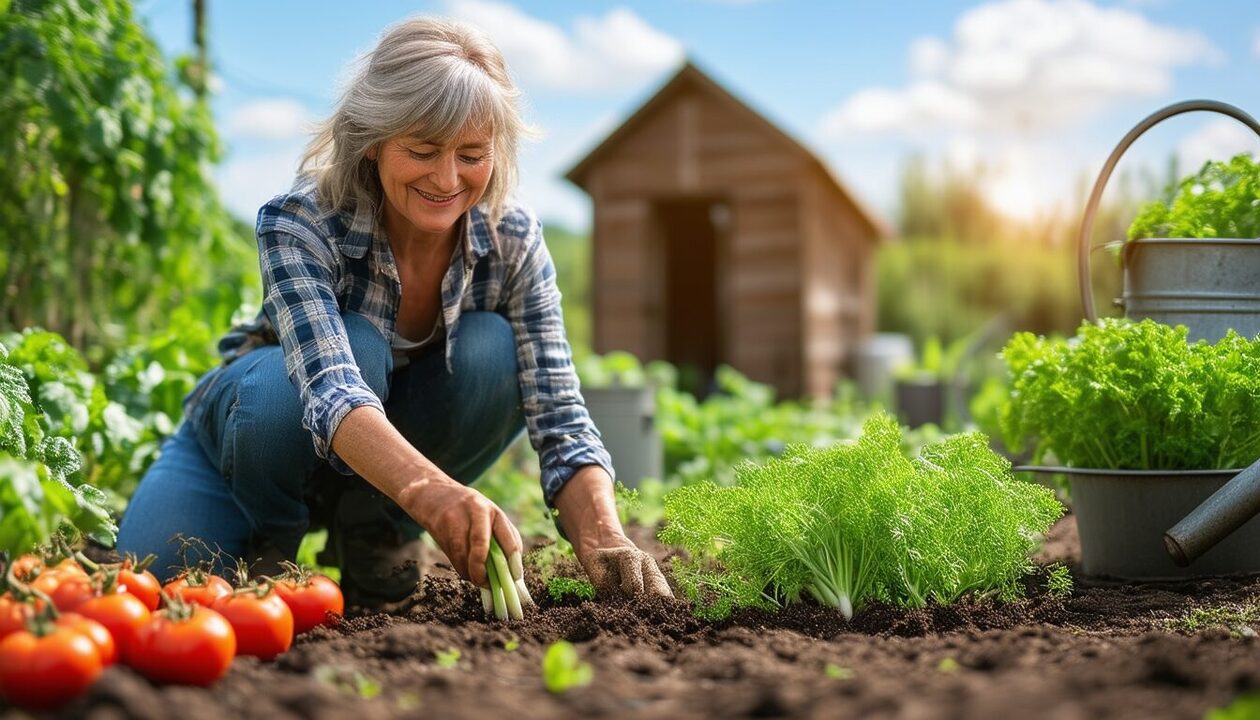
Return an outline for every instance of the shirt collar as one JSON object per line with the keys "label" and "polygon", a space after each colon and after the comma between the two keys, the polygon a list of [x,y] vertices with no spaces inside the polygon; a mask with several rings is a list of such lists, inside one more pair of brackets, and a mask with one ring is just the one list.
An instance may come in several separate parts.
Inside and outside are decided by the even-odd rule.
{"label": "shirt collar", "polygon": [[347,231],[338,243],[339,248],[344,255],[352,259],[360,259],[364,257],[371,246],[377,230],[377,218],[375,213],[366,208],[364,204],[359,204],[355,211],[349,227]]}

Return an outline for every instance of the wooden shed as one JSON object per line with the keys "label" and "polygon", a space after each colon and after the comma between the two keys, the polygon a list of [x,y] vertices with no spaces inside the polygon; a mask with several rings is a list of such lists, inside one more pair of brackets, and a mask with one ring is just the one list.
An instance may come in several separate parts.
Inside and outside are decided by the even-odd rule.
{"label": "wooden shed", "polygon": [[880,221],[861,207],[811,151],[743,103],[689,61],[651,98],[565,175],[593,197],[593,324],[595,352],[626,350],[645,360],[663,359],[708,377],[719,364],[729,364],[755,380],[773,385],[785,397],[830,395],[858,341],[874,330],[876,311],[873,260],[878,240],[886,234]]}

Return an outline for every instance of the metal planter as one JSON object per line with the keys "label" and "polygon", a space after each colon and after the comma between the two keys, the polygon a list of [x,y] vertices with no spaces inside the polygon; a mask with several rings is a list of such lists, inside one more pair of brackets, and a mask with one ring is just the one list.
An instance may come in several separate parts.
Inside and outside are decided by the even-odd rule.
{"label": "metal planter", "polygon": [[946,406],[947,385],[939,379],[910,379],[898,379],[895,385],[896,407],[902,423],[913,428],[929,423],[941,426],[944,422]]}
{"label": "metal planter", "polygon": [[1121,300],[1126,316],[1137,319],[1148,318],[1171,326],[1184,325],[1189,329],[1189,341],[1204,339],[1215,344],[1230,328],[1251,339],[1260,333],[1260,239],[1158,239],[1139,239],[1126,243],[1124,257],[1124,291]]}
{"label": "metal planter", "polygon": [[1166,550],[1163,533],[1238,474],[1238,470],[1149,471],[1026,466],[1016,470],[1067,475],[1070,481],[1073,511],[1077,519],[1083,573],[1090,576],[1143,581],[1180,579],[1208,575],[1260,573],[1260,520],[1253,518],[1189,567],[1178,566]]}
{"label": "metal planter", "polygon": [[[1251,338],[1260,332],[1260,239],[1177,239],[1153,238],[1126,242],[1124,254],[1124,290],[1120,302],[1129,318],[1150,318],[1169,325],[1182,324],[1188,328],[1190,339],[1219,340],[1230,327]],[[1195,100],[1172,104],[1146,117],[1127,133],[1111,153],[1096,180],[1084,212],[1078,238],[1078,277],[1084,314],[1091,323],[1097,320],[1091,281],[1091,259],[1093,222],[1107,182],[1124,152],[1143,134],[1166,119],[1190,112],[1207,111],[1233,118],[1260,136],[1260,123],[1237,107],[1217,101]]]}
{"label": "metal planter", "polygon": [[636,487],[645,478],[663,478],[663,444],[655,422],[655,389],[649,386],[632,387],[583,388],[582,392],[588,412],[600,432],[603,443],[611,455],[617,479],[628,487]]}

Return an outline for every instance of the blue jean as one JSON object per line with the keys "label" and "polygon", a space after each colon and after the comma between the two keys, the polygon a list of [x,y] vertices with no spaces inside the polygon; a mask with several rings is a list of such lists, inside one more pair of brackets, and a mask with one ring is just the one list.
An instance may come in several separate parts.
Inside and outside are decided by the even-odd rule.
{"label": "blue jean", "polygon": [[[292,560],[307,529],[325,527],[338,536],[337,548],[384,552],[419,537],[422,529],[395,504],[360,477],[340,475],[316,455],[310,433],[301,427],[302,410],[296,389],[288,378],[280,346],[261,347],[203,377],[201,383],[212,382],[196,421],[182,423],[143,478],[123,518],[117,542],[118,552],[157,555],[153,571],[165,579],[182,565],[174,536],[196,537],[230,557],[251,559],[264,547]],[[388,419],[412,445],[454,479],[466,484],[475,481],[523,431],[524,423],[518,382],[515,342],[508,321],[494,313],[472,312],[462,315],[450,373],[446,368],[444,343],[429,349],[395,372],[389,344],[366,318],[348,312],[343,317],[352,350],[365,381],[383,402]]]}

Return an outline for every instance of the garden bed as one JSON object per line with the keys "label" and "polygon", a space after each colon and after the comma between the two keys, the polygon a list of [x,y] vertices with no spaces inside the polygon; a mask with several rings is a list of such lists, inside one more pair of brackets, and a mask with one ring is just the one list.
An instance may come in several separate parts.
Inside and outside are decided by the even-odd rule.
{"label": "garden bed", "polygon": [[[917,611],[868,606],[847,624],[837,611],[799,605],[775,615],[746,611],[718,624],[696,620],[685,603],[668,600],[550,605],[525,622],[484,623],[479,598],[438,565],[409,605],[391,613],[350,617],[338,629],[317,629],[271,665],[239,658],[225,678],[208,690],[185,687],[156,688],[127,668],[111,667],[89,693],[66,708],[64,715],[96,717],[379,717],[510,718],[601,717],[684,718],[717,717],[905,717],[912,718],[1037,717],[1199,717],[1260,686],[1260,644],[1250,626],[1260,594],[1260,579],[1222,579],[1162,585],[1082,586],[1065,598],[1053,597],[1035,577],[1027,601],[1006,605],[982,601]],[[558,638],[570,640],[594,670],[594,683],[555,696],[544,689],[540,667],[545,648]],[[1056,526],[1039,560],[1072,559],[1076,551],[1074,526],[1070,516]]]}

